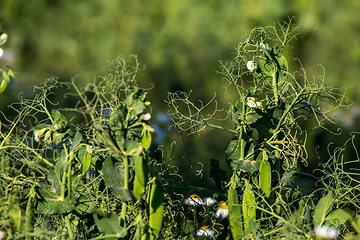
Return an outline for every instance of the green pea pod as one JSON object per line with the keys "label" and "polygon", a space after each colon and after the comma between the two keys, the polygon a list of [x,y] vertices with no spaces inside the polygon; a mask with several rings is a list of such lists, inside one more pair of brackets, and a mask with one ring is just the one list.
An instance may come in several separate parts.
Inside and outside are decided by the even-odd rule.
{"label": "green pea pod", "polygon": [[245,179],[245,190],[243,196],[242,208],[243,212],[243,217],[245,230],[249,228],[249,223],[251,219],[256,219],[256,210],[255,205],[256,207],[255,195],[250,184],[248,180]]}
{"label": "green pea pod", "polygon": [[88,144],[86,147],[86,152],[85,152],[83,161],[82,166],[82,173],[84,176],[89,169],[91,164],[92,158],[92,150]]}
{"label": "green pea pod", "polygon": [[263,158],[261,162],[260,167],[259,181],[260,189],[264,192],[266,197],[268,198],[270,196],[271,188],[271,168],[266,151],[264,149],[263,154]]}
{"label": "green pea pod", "polygon": [[149,131],[145,129],[144,129],[142,137],[142,145],[145,151],[146,151],[150,148],[152,139],[150,131]]}
{"label": "green pea pod", "polygon": [[161,229],[162,223],[163,213],[164,205],[163,207],[164,202],[163,189],[158,179],[156,179],[151,188],[149,199],[148,198],[149,203],[148,208],[149,206],[149,225],[151,228],[153,233],[157,238],[159,234]]}
{"label": "green pea pod", "polygon": [[136,158],[135,163],[135,172],[134,189],[134,193],[138,200],[140,200],[145,191],[146,186],[147,182],[148,168],[146,161],[143,159],[142,155],[140,155]]}
{"label": "green pea pod", "polygon": [[236,190],[236,184],[233,178],[231,180],[231,185],[228,192],[228,198],[229,218],[232,236],[234,240],[238,240],[243,239],[243,233],[242,229],[243,229],[242,225],[241,212],[241,208],[239,204],[237,191]]}

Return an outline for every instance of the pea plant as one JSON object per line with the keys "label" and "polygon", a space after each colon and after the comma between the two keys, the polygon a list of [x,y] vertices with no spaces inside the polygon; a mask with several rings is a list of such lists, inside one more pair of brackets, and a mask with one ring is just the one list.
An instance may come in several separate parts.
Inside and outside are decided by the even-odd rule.
{"label": "pea plant", "polygon": [[[181,92],[169,93],[167,102],[170,108],[169,113],[172,117],[173,125],[179,129],[193,134],[209,128],[225,130],[235,134],[225,153],[225,160],[232,173],[229,179],[219,177],[224,175],[215,170],[209,174],[216,182],[218,187],[226,193],[229,213],[229,231],[225,226],[223,230],[229,239],[268,239],[275,238],[298,239],[312,239],[317,231],[327,231],[328,226],[345,229],[344,225],[350,218],[350,214],[343,209],[348,201],[340,202],[333,197],[342,191],[344,195],[355,194],[356,190],[342,185],[342,190],[328,184],[329,176],[317,178],[311,174],[297,171],[299,162],[306,167],[308,158],[306,147],[307,133],[316,128],[321,128],[336,135],[341,132],[333,132],[326,126],[336,123],[327,115],[339,108],[349,107],[349,102],[342,91],[326,85],[323,76],[309,78],[300,61],[296,60],[300,67],[300,71],[291,73],[287,59],[284,54],[292,41],[299,33],[298,28],[292,25],[292,18],[289,21],[272,26],[255,28],[247,33],[244,41],[237,44],[235,62],[222,63],[219,73],[223,75],[227,88],[234,87],[239,96],[235,103],[229,103],[228,118],[233,122],[234,128],[230,129],[214,123],[220,111],[215,98],[205,104],[201,102],[197,104],[191,101],[188,94]],[[313,192],[306,194],[290,181],[294,176],[314,181],[314,186],[320,186]],[[345,178],[326,172],[339,182],[344,181]],[[212,106],[216,108],[210,115],[203,113]],[[217,160],[212,160],[213,169],[219,169]],[[341,230],[324,238],[335,238]],[[314,125],[307,129],[304,122]],[[357,205],[355,198],[350,203]],[[342,163],[337,163],[337,167],[345,165]],[[352,176],[351,181],[356,181]]]}
{"label": "pea plant", "polygon": [[[344,93],[325,84],[324,75],[309,79],[299,59],[300,71],[291,74],[285,52],[299,33],[290,21],[267,27],[257,27],[247,33],[245,40],[238,45],[234,62],[220,63],[226,89],[234,88],[237,94],[235,102],[229,104],[226,112],[219,108],[215,96],[207,103],[190,101],[190,93],[182,92],[169,93],[166,102],[170,108],[168,114],[172,117],[173,125],[182,131],[194,134],[209,128],[231,132],[233,136],[221,160],[211,159],[209,173],[218,189],[191,186],[186,181],[191,174],[201,177],[202,165],[198,164],[199,169],[189,168],[185,176],[176,165],[175,141],[170,152],[165,147],[152,144],[154,129],[149,123],[153,114],[147,93],[151,88],[140,87],[136,77],[142,68],[135,55],[129,61],[120,56],[113,63],[109,75],[97,79],[83,87],[77,86],[75,77],[71,82],[62,82],[56,78],[48,78],[39,86],[34,86],[34,97],[29,99],[19,95],[19,102],[9,105],[17,117],[11,118],[2,112],[0,123],[0,239],[190,239],[333,239],[337,238],[358,239],[356,235],[360,230],[357,171],[348,171],[359,159],[356,148],[356,133],[342,146],[330,152],[331,158],[318,170],[323,176],[319,178],[298,170],[298,164],[307,165],[308,157],[306,150],[307,133],[317,127],[335,134],[328,125],[336,123],[328,116],[332,111],[350,106]],[[306,193],[293,181],[294,177],[314,181],[315,190]],[[10,69],[2,70],[1,91],[5,90],[14,73]],[[59,107],[57,92],[65,90],[63,98],[71,104],[65,108]],[[357,160],[347,160],[345,151],[351,146]],[[221,161],[229,165],[230,179],[220,165]],[[193,157],[186,153],[181,159],[191,164]],[[230,121],[233,127],[218,124],[219,120]],[[204,113],[214,105],[215,109],[209,114]]]}
{"label": "pea plant", "polygon": [[[64,239],[113,239],[134,237],[148,239],[159,235],[162,224],[164,195],[161,180],[148,155],[153,128],[146,123],[150,118],[150,103],[147,99],[147,93],[137,86],[135,78],[139,65],[135,59],[135,65],[131,70],[126,60],[119,58],[114,64],[114,69],[109,76],[102,78],[100,82],[91,84],[82,90],[77,87],[74,80],[70,83],[61,83],[55,78],[48,79],[39,87],[35,87],[36,94],[33,100],[20,98],[20,102],[11,106],[19,115],[13,120],[6,119],[6,123],[1,122],[1,141],[0,148],[1,158],[2,228],[9,238],[24,237],[28,239],[39,236],[49,239],[59,238]],[[51,96],[60,87],[68,88],[68,98],[77,99],[75,108],[59,110],[55,109],[56,104],[51,101]],[[69,119],[61,112],[76,113],[82,117],[82,121],[73,124],[74,118]]]}

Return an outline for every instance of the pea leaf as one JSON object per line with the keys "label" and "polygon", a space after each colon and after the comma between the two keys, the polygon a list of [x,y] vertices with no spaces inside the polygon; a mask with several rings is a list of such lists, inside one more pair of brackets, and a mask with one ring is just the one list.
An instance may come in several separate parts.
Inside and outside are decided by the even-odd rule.
{"label": "pea leaf", "polygon": [[[99,230],[105,234],[107,240],[108,239],[114,239],[114,240],[125,237],[127,233],[126,229],[122,228],[119,224],[119,218],[116,213],[112,212],[111,214],[106,214],[101,211],[102,210],[97,210],[97,211],[93,213],[93,218],[94,216],[95,223]],[[113,235],[115,237],[110,237]]]}
{"label": "pea leaf", "polygon": [[82,164],[82,173],[84,176],[89,169],[91,165],[92,159],[92,151],[89,145],[87,145]]}
{"label": "pea leaf", "polygon": [[340,225],[345,223],[350,217],[350,215],[345,211],[341,209],[337,209],[333,211],[326,217],[326,219],[325,220],[327,225],[333,225],[337,227]]}
{"label": "pea leaf", "polygon": [[334,201],[334,199],[330,191],[326,196],[320,199],[315,209],[313,217],[315,224],[319,226],[322,226],[326,219],[326,217],[330,211]]}
{"label": "pea leaf", "polygon": [[130,190],[125,189],[124,186],[124,170],[122,165],[117,163],[114,163],[112,157],[108,157],[104,162],[102,172],[103,170],[103,178],[104,176],[105,185],[110,188],[114,196],[118,198],[122,201],[132,201],[133,199],[129,191]]}

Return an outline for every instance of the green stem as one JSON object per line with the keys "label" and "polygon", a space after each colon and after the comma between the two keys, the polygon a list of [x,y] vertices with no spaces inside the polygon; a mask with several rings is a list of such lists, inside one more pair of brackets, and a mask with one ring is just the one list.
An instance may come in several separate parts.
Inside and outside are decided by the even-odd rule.
{"label": "green stem", "polygon": [[[129,164],[127,156],[126,155],[123,159],[124,165],[124,189],[126,190],[128,189],[129,173]],[[126,227],[126,219],[127,206],[126,202],[123,202],[122,205],[121,217],[122,225],[125,229]]]}
{"label": "green stem", "polygon": [[64,172],[63,175],[62,179],[61,192],[61,200],[63,201],[65,198],[66,182],[66,177],[67,179],[66,172]]}
{"label": "green stem", "polygon": [[67,227],[69,235],[69,239],[72,240],[74,239],[73,233],[71,227],[71,223],[69,217],[69,216],[68,214],[65,218],[66,227]]}
{"label": "green stem", "polygon": [[218,129],[225,130],[229,132],[235,133],[239,133],[235,130],[231,129],[225,127],[212,124],[208,123],[204,121],[205,124],[210,127]]}
{"label": "green stem", "polygon": [[276,128],[274,132],[276,133],[278,132],[280,128],[282,123],[287,115],[292,109],[293,107],[297,102],[299,98],[302,94],[304,92],[304,88],[302,89],[301,89],[300,93],[298,93],[294,99],[288,107],[286,107],[286,108],[280,119]]}
{"label": "green stem", "polygon": [[72,159],[74,158],[74,154],[73,151],[70,151],[69,158],[69,163],[67,175],[68,181],[68,185],[67,183],[68,189],[68,194],[70,203],[72,203],[71,196],[71,177]]}

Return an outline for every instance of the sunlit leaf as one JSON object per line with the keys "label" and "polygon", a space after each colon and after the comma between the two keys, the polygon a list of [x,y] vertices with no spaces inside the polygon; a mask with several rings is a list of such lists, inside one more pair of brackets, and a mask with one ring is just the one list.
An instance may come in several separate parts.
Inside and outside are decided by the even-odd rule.
{"label": "sunlit leaf", "polygon": [[331,210],[334,200],[330,191],[326,196],[320,199],[315,209],[313,217],[315,224],[319,226],[322,226],[326,219],[326,217]]}
{"label": "sunlit leaf", "polygon": [[89,169],[91,165],[92,159],[92,150],[90,146],[88,145],[87,144],[82,164],[82,173],[84,176]]}
{"label": "sunlit leaf", "polygon": [[327,225],[333,225],[337,227],[340,225],[345,223],[351,216],[345,211],[341,209],[337,209],[335,210],[330,212],[330,213],[326,218],[325,220]]}
{"label": "sunlit leaf", "polygon": [[108,239],[114,239],[114,240],[125,237],[127,233],[126,229],[122,228],[119,223],[120,223],[119,218],[116,213],[113,212],[109,214],[106,214],[99,210],[97,210],[93,215],[95,222],[96,226],[98,227],[99,231],[105,234],[107,240]]}

